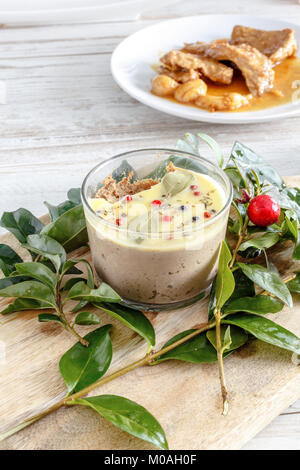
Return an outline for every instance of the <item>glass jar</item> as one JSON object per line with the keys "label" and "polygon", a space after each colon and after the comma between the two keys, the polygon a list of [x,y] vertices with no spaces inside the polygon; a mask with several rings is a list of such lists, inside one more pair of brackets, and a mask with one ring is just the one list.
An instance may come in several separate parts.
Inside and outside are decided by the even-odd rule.
{"label": "glass jar", "polygon": [[[127,304],[146,310],[159,310],[177,308],[204,296],[216,275],[220,245],[225,237],[232,195],[232,186],[225,172],[204,158],[176,150],[160,149],[153,148],[131,151],[113,157],[100,163],[87,174],[82,186],[82,196],[93,262],[99,278],[107,283],[119,293]],[[155,169],[155,176],[161,177],[170,161],[177,167],[200,173],[211,179],[224,195],[224,206],[215,216],[201,224],[196,231],[188,233],[181,231],[173,233],[172,239],[161,232],[142,233],[144,243],[139,243],[138,237],[132,237],[128,228],[108,222],[93,210],[89,200],[94,197],[106,177],[124,171],[124,176],[128,176],[129,168],[132,168],[137,179],[148,178]]]}

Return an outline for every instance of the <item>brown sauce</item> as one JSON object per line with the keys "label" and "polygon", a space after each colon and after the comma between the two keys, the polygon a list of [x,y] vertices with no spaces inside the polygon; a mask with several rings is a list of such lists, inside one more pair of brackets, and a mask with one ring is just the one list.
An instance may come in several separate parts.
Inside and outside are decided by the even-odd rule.
{"label": "brown sauce", "polygon": [[[296,91],[300,89],[300,58],[296,57],[291,57],[286,59],[281,63],[274,67],[275,75],[274,85],[272,91],[265,93],[259,97],[254,97],[250,100],[248,105],[242,107],[232,111],[224,111],[227,112],[240,112],[257,111],[286,104],[292,102],[294,93],[297,94],[299,100],[300,99],[299,92]],[[230,92],[236,92],[246,96],[250,93],[247,87],[244,79],[241,73],[236,70],[231,84],[229,85],[218,84],[205,79],[208,87],[207,94],[220,96]],[[186,103],[184,104],[199,109],[194,103]],[[173,98],[167,97],[168,100],[181,104]],[[293,82],[299,81],[293,86]]]}

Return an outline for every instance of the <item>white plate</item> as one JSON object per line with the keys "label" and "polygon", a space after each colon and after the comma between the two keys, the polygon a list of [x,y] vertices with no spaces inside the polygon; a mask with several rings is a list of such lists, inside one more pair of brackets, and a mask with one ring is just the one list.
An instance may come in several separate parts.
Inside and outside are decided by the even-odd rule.
{"label": "white plate", "polygon": [[214,39],[230,37],[232,29],[236,24],[254,27],[259,29],[274,30],[290,27],[296,30],[297,41],[300,45],[300,26],[286,22],[267,18],[244,15],[202,15],[176,19],[163,22],[146,28],[128,37],[117,46],[111,58],[111,70],[114,78],[121,88],[137,100],[153,108],[169,114],[193,120],[206,122],[238,124],[268,121],[300,114],[300,102],[287,104],[263,110],[235,113],[228,113],[218,112],[212,113],[196,108],[175,103],[150,94],[150,81],[155,74],[150,65],[157,63],[160,55],[172,49],[181,48],[184,42],[209,41]]}

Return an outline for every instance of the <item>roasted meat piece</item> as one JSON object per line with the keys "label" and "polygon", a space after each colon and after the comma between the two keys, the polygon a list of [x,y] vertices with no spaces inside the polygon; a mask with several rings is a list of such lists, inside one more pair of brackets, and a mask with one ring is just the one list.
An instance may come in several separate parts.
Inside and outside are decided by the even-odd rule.
{"label": "roasted meat piece", "polygon": [[245,44],[237,45],[233,45],[224,40],[219,40],[208,43],[197,43],[184,45],[186,50],[195,54],[201,54],[222,61],[232,61],[242,73],[245,79],[247,87],[254,96],[259,96],[272,89],[274,80],[274,72],[272,69],[273,63],[263,54],[253,47]]}
{"label": "roasted meat piece", "polygon": [[200,71],[203,75],[207,77],[214,82],[218,82],[226,84],[230,84],[232,80],[233,73],[233,69],[225,65],[218,62],[218,61],[208,57],[201,57],[197,56],[177,50],[173,50],[161,57],[161,62],[168,68],[175,71],[179,69],[183,69],[187,71],[192,70]]}
{"label": "roasted meat piece", "polygon": [[194,80],[199,78],[200,77],[200,73],[193,69],[188,70],[188,71],[181,69],[176,70],[172,70],[166,67],[162,66],[158,69],[158,74],[166,75],[170,77],[174,80],[180,83],[185,83],[191,80]]}
{"label": "roasted meat piece", "polygon": [[247,44],[257,49],[271,59],[273,63],[277,63],[292,55],[294,55],[297,49],[297,44],[295,36],[295,31],[289,28],[276,31],[267,31],[238,25],[233,28],[231,39],[234,44]]}

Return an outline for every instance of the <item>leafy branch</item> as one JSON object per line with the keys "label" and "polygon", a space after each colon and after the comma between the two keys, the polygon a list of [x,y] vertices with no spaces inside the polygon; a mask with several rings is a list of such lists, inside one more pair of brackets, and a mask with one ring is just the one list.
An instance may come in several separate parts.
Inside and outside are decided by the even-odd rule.
{"label": "leafy branch", "polygon": [[[123,397],[108,395],[84,398],[90,392],[142,366],[155,366],[167,360],[177,360],[194,363],[218,363],[224,415],[228,414],[229,404],[223,363],[225,358],[254,338],[300,355],[300,338],[264,315],[280,312],[284,305],[292,306],[291,292],[300,293],[300,273],[279,274],[276,268],[269,260],[269,250],[275,246],[280,247],[293,243],[293,260],[300,259],[299,221],[300,217],[300,189],[286,187],[280,176],[254,152],[237,142],[234,147],[224,170],[231,180],[234,190],[233,213],[228,225],[229,243],[223,241],[220,251],[218,271],[210,290],[208,306],[208,321],[200,327],[180,332],[168,340],[162,348],[154,352],[151,348],[155,346],[155,332],[151,323],[144,314],[125,305],[119,295],[108,284],[95,285],[92,267],[86,259],[71,259],[67,253],[88,243],[86,226],[78,188],[70,190],[66,201],[56,207],[46,202],[52,221],[45,226],[26,209],[3,214],[0,224],[15,236],[31,257],[31,261],[25,261],[8,245],[0,245],[0,267],[5,277],[0,280],[0,296],[15,298],[1,313],[5,315],[23,310],[47,311],[38,314],[38,320],[44,322],[55,321],[75,336],[78,341],[60,358],[59,369],[67,388],[66,396],[48,409],[0,435],[3,440],[63,406],[87,406],[121,429],[164,449],[168,448],[165,433],[156,419],[142,406]],[[100,325],[99,315],[88,309],[89,305],[109,314],[148,342],[148,350],[142,358],[109,375],[105,375],[111,364],[113,352],[110,336],[111,324],[98,327],[81,338],[74,325]],[[249,200],[261,194],[271,194],[281,205],[281,215],[276,223],[266,227],[255,225],[248,217]],[[197,155],[200,147],[199,137],[213,149],[220,167],[224,167],[224,159],[221,149],[210,136],[186,134],[177,144],[178,148]],[[202,172],[201,163],[184,157],[172,156],[168,160],[180,167]],[[152,171],[151,177],[160,178],[166,173],[167,160]],[[124,161],[119,171],[115,169],[115,176],[133,169]],[[266,267],[256,262],[262,252],[265,258]],[[86,274],[77,268],[85,265]],[[77,304],[70,310],[74,300]],[[70,321],[72,314],[77,315]]]}

